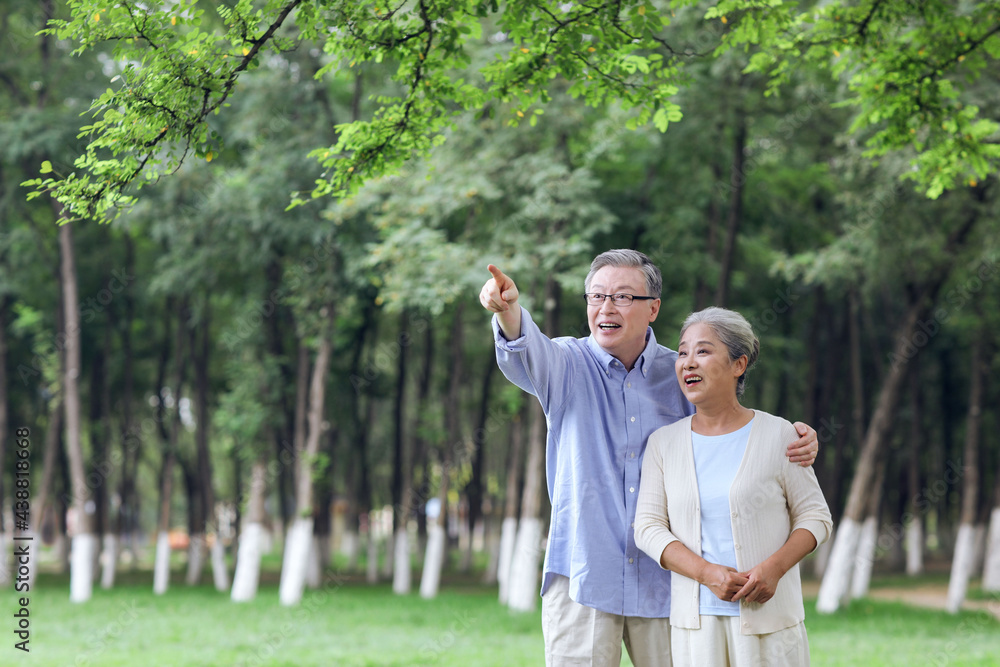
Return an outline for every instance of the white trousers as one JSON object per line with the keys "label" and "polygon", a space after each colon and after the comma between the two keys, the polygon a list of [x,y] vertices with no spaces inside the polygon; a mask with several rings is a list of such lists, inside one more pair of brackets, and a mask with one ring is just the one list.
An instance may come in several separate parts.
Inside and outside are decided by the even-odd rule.
{"label": "white trousers", "polygon": [[772,633],[757,635],[742,635],[740,631],[740,617],[701,615],[700,620],[701,628],[696,630],[673,627],[671,636],[673,664],[677,667],[807,667],[809,663],[808,642],[805,627],[803,623]]}
{"label": "white trousers", "polygon": [[573,601],[569,595],[569,579],[563,576],[555,576],[542,598],[542,626],[545,645],[546,667],[619,667],[621,660],[623,643],[635,667],[671,667],[670,636],[671,630],[668,618],[647,618],[623,616],[600,611]]}

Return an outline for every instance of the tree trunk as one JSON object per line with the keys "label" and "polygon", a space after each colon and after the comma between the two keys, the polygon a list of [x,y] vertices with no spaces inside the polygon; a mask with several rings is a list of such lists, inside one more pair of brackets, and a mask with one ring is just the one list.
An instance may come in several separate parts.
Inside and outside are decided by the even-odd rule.
{"label": "tree trunk", "polygon": [[404,310],[400,317],[400,334],[398,338],[399,346],[397,361],[396,391],[393,412],[394,429],[393,433],[394,461],[391,494],[393,510],[394,533],[393,538],[393,593],[400,595],[410,593],[411,577],[408,534],[407,527],[409,516],[409,497],[412,480],[412,465],[407,446],[408,442],[404,429],[407,358],[410,325],[408,313]]}
{"label": "tree trunk", "polygon": [[955,548],[947,597],[947,610],[953,614],[959,611],[966,595],[969,579],[974,568],[975,524],[977,518],[979,485],[979,440],[982,417],[983,377],[982,363],[984,342],[980,331],[972,344],[969,401],[962,467],[962,503],[959,528]]}
{"label": "tree trunk", "polygon": [[[510,580],[507,587],[509,608],[518,611],[533,611],[537,606],[539,565],[543,552],[542,542],[543,522],[541,515],[545,461],[546,425],[545,416],[537,400],[531,400],[531,423],[529,437],[529,445],[521,507],[521,514],[510,571]],[[555,318],[559,302],[559,287],[554,278],[550,276],[546,280],[544,292],[544,318],[545,334],[552,338],[555,334]]]}
{"label": "tree trunk", "polygon": [[[134,391],[132,333],[134,317],[134,300],[130,281],[123,286],[123,299],[125,316],[121,331],[121,352],[123,359],[123,391],[121,403],[122,420],[121,425],[121,444],[122,450],[121,473],[119,484],[119,497],[120,501],[117,530],[118,542],[115,546],[114,557],[102,575],[102,587],[107,588],[113,587],[119,553],[128,546],[135,563],[133,542],[138,514],[138,503],[134,483],[140,452],[141,439],[138,433],[133,432],[132,413],[132,403]],[[130,235],[125,234],[126,272],[129,276],[134,275],[134,246]]]}
{"label": "tree trunk", "polygon": [[861,521],[876,470],[876,462],[888,440],[893,421],[893,416],[907,371],[913,336],[918,330],[918,322],[929,312],[933,294],[941,287],[940,283],[927,290],[928,296],[912,305],[897,337],[896,359],[881,388],[875,410],[865,438],[841,523],[838,528],[829,563],[824,575],[817,603],[817,609],[824,613],[831,613],[837,610],[850,582],[849,576],[857,545]]}
{"label": "tree trunk", "polygon": [[497,367],[495,359],[489,356],[486,361],[486,369],[482,376],[482,387],[478,418],[473,440],[474,448],[470,479],[465,488],[465,493],[468,503],[467,527],[469,536],[460,571],[467,573],[471,568],[475,530],[482,520],[482,508],[484,499],[483,486],[483,472],[485,456],[492,382],[494,371]]}
{"label": "tree trunk", "polygon": [[435,598],[439,590],[441,573],[446,556],[447,546],[446,524],[447,526],[447,496],[450,471],[448,459],[441,459],[441,480],[437,497],[438,514],[434,517],[428,517],[428,538],[421,579],[420,590],[420,596],[425,599]]}
{"label": "tree trunk", "polygon": [[333,469],[339,437],[339,429],[331,428],[326,431],[325,450],[326,461],[330,462],[329,467],[321,474],[316,475],[315,502],[315,516],[313,538],[313,548],[310,553],[310,564],[305,585],[312,589],[318,589],[322,584],[323,574],[329,566],[331,543],[333,491]]}
{"label": "tree trunk", "polygon": [[448,395],[446,400],[444,413],[446,436],[447,440],[441,450],[441,480],[438,493],[439,511],[435,521],[428,521],[428,540],[422,572],[420,594],[424,599],[436,597],[439,589],[442,568],[447,558],[447,536],[446,532],[448,511],[447,494],[453,461],[462,455],[461,449],[464,443],[460,419],[461,390],[464,372],[464,347],[463,324],[464,304],[460,301],[455,309],[450,340],[452,355],[450,363]]}
{"label": "tree trunk", "polygon": [[920,494],[920,456],[924,444],[922,418],[923,410],[923,401],[918,358],[912,363],[910,411],[911,415],[910,432],[910,450],[907,465],[907,483],[909,503],[914,509],[912,514],[907,512],[909,521],[904,521],[906,548],[906,572],[910,577],[922,574],[924,569],[923,560],[923,512],[915,506]]}
{"label": "tree trunk", "polygon": [[[923,320],[930,314],[940,290],[950,273],[951,266],[946,264],[933,271],[916,295],[898,332],[891,365],[880,390],[875,410],[868,428],[842,520],[831,555],[831,562],[824,576],[817,601],[817,610],[823,613],[830,613],[836,610],[848,584],[847,574],[850,569],[850,560],[855,549],[858,535],[857,524],[864,509],[875,471],[875,462],[880,457],[893,423],[893,417],[910,362],[923,349],[940,326],[936,319],[931,319],[929,324]],[[969,215],[959,228],[949,236],[944,249],[946,256],[953,256],[964,243],[975,226],[979,213],[974,206]]]}
{"label": "tree trunk", "polygon": [[744,170],[744,163],[747,135],[747,120],[745,111],[738,108],[734,130],[732,160],[730,178],[730,198],[727,216],[726,231],[720,265],[720,274],[715,295],[715,306],[725,307],[728,299],[737,236],[743,215],[743,197],[746,181]]}
{"label": "tree trunk", "polygon": [[875,478],[875,483],[868,502],[867,515],[862,525],[857,551],[855,556],[851,582],[850,595],[852,599],[858,599],[866,597],[868,593],[876,552],[879,529],[880,508],[886,471],[886,465],[884,460],[880,460],[877,464],[878,469]]}
{"label": "tree trunk", "polygon": [[[709,210],[706,219],[707,224],[705,252],[708,266],[718,261],[717,252],[717,243],[718,229],[721,224],[721,208],[719,196],[712,193],[709,197]],[[702,271],[697,271],[695,275],[695,288],[694,311],[699,311],[710,305],[709,300],[709,283]],[[722,183],[724,175],[722,166],[714,158],[710,164],[713,174],[713,183]],[[725,128],[720,123],[716,128],[717,135],[721,135]]]}
{"label": "tree trunk", "polygon": [[544,456],[546,432],[544,415],[539,402],[533,401],[530,408],[531,422],[529,433],[529,445],[522,501],[522,509],[510,567],[509,581],[507,587],[507,601],[510,608],[517,611],[533,611],[536,607],[538,595],[538,567],[543,554],[542,538],[543,528],[540,513],[545,461]]}
{"label": "tree trunk", "polygon": [[332,351],[332,341],[335,315],[333,303],[325,305],[325,321],[310,382],[308,421],[308,432],[304,450],[298,453],[298,466],[296,488],[296,518],[288,532],[282,570],[279,598],[282,605],[288,606],[298,604],[302,596],[313,532],[313,469],[318,453],[322,432],[326,382]]}
{"label": "tree trunk", "polygon": [[[995,500],[991,513],[985,553],[982,583],[982,590],[991,593],[1000,592],[1000,501]],[[996,486],[998,496],[1000,494],[1000,483]]]}
{"label": "tree trunk", "polygon": [[[170,514],[173,485],[174,468],[181,425],[180,406],[188,354],[185,347],[188,311],[186,298],[180,305],[175,340],[174,375],[172,379],[172,395],[174,406],[164,456],[160,482],[160,501],[156,552],[154,566],[154,593],[158,595],[165,593],[169,586],[170,564],[170,550],[168,534],[170,527]],[[162,404],[165,398],[161,389],[160,399]]]}
{"label": "tree trunk", "polygon": [[498,598],[500,603],[506,605],[508,601],[511,563],[516,539],[521,477],[524,424],[529,413],[529,406],[526,402],[519,413],[513,416],[510,428],[510,450],[508,454],[504,517],[501,529],[497,578],[498,582]]}
{"label": "tree trunk", "polygon": [[[97,547],[97,537],[94,533],[93,507],[88,506],[92,496],[87,484],[81,439],[81,406],[79,390],[79,381],[81,374],[81,332],[77,280],[71,223],[63,223],[59,230],[62,281],[65,315],[65,349],[64,400],[66,428],[66,442],[73,498],[72,506],[77,523],[72,538],[72,553],[70,591],[70,601],[75,602],[89,601],[92,593],[94,560]],[[61,206],[54,203],[58,219],[61,214]]]}
{"label": "tree trunk", "polygon": [[246,519],[248,524],[241,528],[231,598],[235,602],[245,602],[253,600],[256,596],[259,580],[261,559],[264,543],[265,498],[267,490],[267,465],[263,459],[258,459],[252,465],[250,494]]}

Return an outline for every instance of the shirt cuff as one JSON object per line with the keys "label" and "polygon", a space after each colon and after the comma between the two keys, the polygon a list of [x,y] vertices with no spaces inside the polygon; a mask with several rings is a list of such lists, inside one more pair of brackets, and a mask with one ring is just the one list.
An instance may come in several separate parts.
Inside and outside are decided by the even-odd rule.
{"label": "shirt cuff", "polygon": [[532,321],[528,312],[523,306],[519,306],[521,309],[521,335],[517,338],[513,340],[508,340],[504,335],[500,327],[497,315],[494,315],[491,321],[496,347],[502,350],[510,352],[518,352],[522,351],[527,347],[528,341],[528,334]]}

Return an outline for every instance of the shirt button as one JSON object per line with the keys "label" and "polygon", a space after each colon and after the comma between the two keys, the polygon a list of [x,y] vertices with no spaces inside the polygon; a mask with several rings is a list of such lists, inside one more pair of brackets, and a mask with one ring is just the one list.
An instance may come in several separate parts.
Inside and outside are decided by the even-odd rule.
{"label": "shirt button", "polygon": [[634,423],[635,422],[635,418],[633,415],[630,419],[630,421]]}
{"label": "shirt button", "polygon": [[737,518],[738,516],[737,512],[733,511],[731,516],[734,518]]}
{"label": "shirt button", "polygon": [[634,492],[634,487],[630,487],[630,492]]}
{"label": "shirt button", "polygon": [[735,544],[734,546],[735,550],[740,550],[741,548],[742,547],[738,544]]}
{"label": "shirt button", "polygon": [[631,388],[631,382],[628,382],[627,385],[628,388]]}
{"label": "shirt button", "polygon": [[633,558],[629,558],[628,562],[631,564],[633,563]]}
{"label": "shirt button", "polygon": [[634,459],[635,458],[635,454],[633,451],[630,455],[630,457]]}

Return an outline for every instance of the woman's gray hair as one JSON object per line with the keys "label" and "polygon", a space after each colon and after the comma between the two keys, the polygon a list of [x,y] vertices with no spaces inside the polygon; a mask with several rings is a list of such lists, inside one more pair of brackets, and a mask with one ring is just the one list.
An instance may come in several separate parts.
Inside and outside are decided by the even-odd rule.
{"label": "woman's gray hair", "polygon": [[662,284],[661,272],[646,255],[639,251],[628,249],[613,249],[600,254],[593,261],[585,281],[585,291],[589,292],[592,279],[596,272],[607,266],[611,266],[619,268],[637,268],[644,274],[646,285],[647,296],[658,298],[661,296]]}
{"label": "woman's gray hair", "polygon": [[731,362],[737,360],[742,356],[747,356],[747,366],[744,372],[737,381],[736,394],[738,398],[743,396],[745,387],[746,375],[759,356],[760,343],[753,331],[751,324],[738,312],[717,307],[710,307],[703,310],[690,314],[683,323],[680,334],[681,339],[689,326],[700,323],[709,326],[727,348]]}

